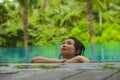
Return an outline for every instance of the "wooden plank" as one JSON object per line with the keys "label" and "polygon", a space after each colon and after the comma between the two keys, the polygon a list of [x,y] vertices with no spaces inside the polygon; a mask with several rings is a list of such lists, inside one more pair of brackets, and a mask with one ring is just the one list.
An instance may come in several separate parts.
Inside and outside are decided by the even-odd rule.
{"label": "wooden plank", "polygon": [[120,80],[120,71],[117,72],[105,78],[104,80]]}
{"label": "wooden plank", "polygon": [[[120,62],[112,62],[108,63],[55,63],[51,64],[49,63],[31,64],[32,63],[28,64],[9,64],[9,66],[3,65],[5,66],[0,66],[0,80],[119,80],[120,74]],[[52,69],[44,69],[40,67],[38,68],[31,68],[34,66],[39,66],[37,65],[48,66],[58,66],[58,68]],[[18,69],[20,68],[16,69],[13,67],[18,66],[20,66],[19,65],[27,68],[23,69]]]}
{"label": "wooden plank", "polygon": [[[106,78],[107,77],[117,72],[116,70],[86,70],[85,72],[78,74],[72,76],[66,79],[63,80],[105,80]],[[120,79],[115,79],[118,80]],[[108,78],[108,80],[109,80],[109,79]]]}
{"label": "wooden plank", "polygon": [[64,70],[60,69],[62,70],[43,70],[45,71],[37,70],[24,70],[26,71],[23,70],[17,73],[9,75],[11,74],[8,75],[2,76],[1,75],[0,80],[61,80],[65,78],[66,77],[68,77],[74,74],[80,73],[84,71],[82,70],[77,71],[73,70],[66,70],[62,69]]}
{"label": "wooden plank", "polygon": [[40,80],[38,79],[43,80],[90,80],[88,79],[95,80],[119,80],[120,72],[118,74],[118,71],[114,70],[77,70],[79,71],[75,70],[66,70],[62,69],[64,70],[60,69],[62,70],[44,70],[46,71],[42,70],[44,71],[40,70],[24,70],[14,74],[11,74],[0,77],[0,80]]}

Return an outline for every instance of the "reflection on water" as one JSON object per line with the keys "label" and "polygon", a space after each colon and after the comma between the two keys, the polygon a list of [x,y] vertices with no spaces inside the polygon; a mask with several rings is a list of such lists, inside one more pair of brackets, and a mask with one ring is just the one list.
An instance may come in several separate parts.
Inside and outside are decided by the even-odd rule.
{"label": "reflection on water", "polygon": [[[103,44],[95,44],[94,47],[94,51],[93,55],[95,58],[91,60],[93,60],[97,61],[95,60],[100,61],[120,61],[120,43],[107,43]],[[92,58],[90,55],[90,45],[88,45],[90,44],[86,45],[86,52],[85,52],[89,58]],[[88,52],[89,54],[87,54]]]}
{"label": "reflection on water", "polygon": [[[18,62],[16,63],[20,62],[18,63],[23,62],[30,62],[33,57],[41,56],[49,58],[59,58],[60,50],[60,46],[58,45],[54,46],[36,46],[28,47],[28,54],[25,54],[24,47],[14,48],[0,48],[0,62]],[[94,53],[89,53],[91,52],[90,49],[90,44],[86,44],[85,47],[86,47],[85,56],[89,58],[94,61],[120,61],[120,43],[116,43],[110,44],[111,43],[107,43],[105,44],[95,44],[94,47],[94,51],[93,51]],[[90,55],[92,54],[92,56]]]}
{"label": "reflection on water", "polygon": [[25,51],[24,47],[14,48],[0,48],[0,62],[30,62],[33,57],[41,56],[51,58],[58,58],[60,53],[60,46],[37,46],[35,47],[31,46],[33,47],[28,47],[28,52],[27,50],[28,54],[25,53]]}

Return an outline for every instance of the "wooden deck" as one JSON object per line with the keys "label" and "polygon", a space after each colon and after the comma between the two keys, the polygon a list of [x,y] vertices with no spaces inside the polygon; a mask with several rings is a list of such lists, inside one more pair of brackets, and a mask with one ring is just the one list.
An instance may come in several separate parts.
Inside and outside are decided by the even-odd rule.
{"label": "wooden deck", "polygon": [[0,80],[120,80],[120,62],[107,62],[102,63],[47,63],[33,64],[29,63],[27,64],[28,63],[14,64],[6,64],[0,63]]}

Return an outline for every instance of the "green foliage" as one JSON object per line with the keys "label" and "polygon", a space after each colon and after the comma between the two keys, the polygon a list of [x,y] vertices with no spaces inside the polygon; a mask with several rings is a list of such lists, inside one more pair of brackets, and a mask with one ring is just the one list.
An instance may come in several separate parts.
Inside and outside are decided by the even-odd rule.
{"label": "green foliage", "polygon": [[66,28],[62,28],[54,27],[50,26],[52,27],[46,26],[40,26],[36,25],[38,26],[30,25],[29,26],[29,34],[30,32],[29,36],[30,40],[29,38],[29,44],[32,45],[38,46],[39,45],[51,45],[60,44],[63,39],[65,38],[67,33],[66,32]]}
{"label": "green foliage", "polygon": [[[73,36],[77,38],[83,42],[84,43],[89,43],[90,37],[88,23],[87,4],[86,0],[75,0],[77,1],[71,0],[15,0],[11,2],[10,1],[6,1],[2,3],[0,3],[0,46],[3,47],[19,46],[23,46],[23,14],[22,10],[23,11],[22,7],[27,7],[29,11],[28,18],[29,24],[28,22],[29,29],[28,33],[29,37],[28,39],[29,41],[29,45],[35,46],[44,45],[55,45],[60,44],[62,40],[63,40],[69,36]],[[96,1],[92,2],[93,8],[93,17],[94,37],[94,42],[97,43],[116,42],[120,41],[120,33],[119,35],[120,27],[120,13],[119,15],[120,8],[119,4],[120,6],[119,0],[107,0],[109,1],[101,0],[94,0]],[[20,4],[24,6],[21,7]]]}
{"label": "green foliage", "polygon": [[95,42],[97,43],[100,42],[98,43],[112,42],[120,41],[120,36],[119,32],[120,28],[120,25],[116,23],[106,23],[108,22],[104,23],[102,27],[98,25],[96,25],[96,26],[95,30],[96,28],[95,33]]}
{"label": "green foliage", "polygon": [[13,46],[21,46],[24,44],[22,43],[21,42],[23,38],[23,35],[21,19],[19,18],[20,19],[14,18],[18,16],[17,15],[15,11],[10,12],[12,11],[10,10],[15,10],[15,5],[10,3],[8,4],[4,5],[6,4],[1,4],[2,6],[0,10],[1,10],[0,13],[1,13],[0,18],[1,16],[0,20],[1,18],[0,24],[1,22],[0,29],[0,46],[6,47]]}
{"label": "green foliage", "polygon": [[[8,11],[5,5],[4,7],[4,4],[0,3],[0,24],[2,24],[6,22],[7,20],[8,19],[9,19]],[[4,13],[4,14],[3,15],[3,13]],[[3,17],[3,18],[2,19],[2,17]]]}
{"label": "green foliage", "polygon": [[70,36],[74,36],[80,40],[81,41],[85,43],[89,43],[89,36],[90,38],[89,34],[87,22],[83,21],[83,23],[81,20],[80,25],[79,27],[74,27],[71,31],[69,35]]}

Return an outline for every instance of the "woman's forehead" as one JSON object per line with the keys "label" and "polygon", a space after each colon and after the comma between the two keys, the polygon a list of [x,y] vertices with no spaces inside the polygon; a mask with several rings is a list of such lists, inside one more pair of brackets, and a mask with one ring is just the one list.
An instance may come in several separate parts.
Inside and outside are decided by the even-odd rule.
{"label": "woman's forehead", "polygon": [[67,39],[63,42],[70,42],[74,43],[76,42],[72,39]]}

